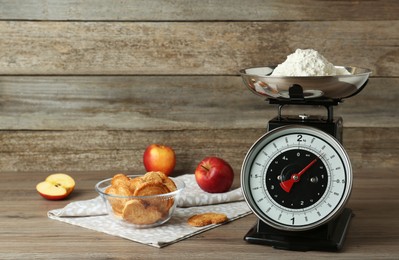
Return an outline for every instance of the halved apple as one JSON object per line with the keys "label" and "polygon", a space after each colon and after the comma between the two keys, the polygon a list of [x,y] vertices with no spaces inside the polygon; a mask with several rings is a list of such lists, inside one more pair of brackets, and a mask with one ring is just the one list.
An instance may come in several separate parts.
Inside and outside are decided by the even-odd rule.
{"label": "halved apple", "polygon": [[58,200],[66,198],[74,189],[75,185],[74,179],[70,176],[66,174],[62,173],[56,173],[48,176],[44,181],[37,184],[36,189],[41,196],[49,200]]}

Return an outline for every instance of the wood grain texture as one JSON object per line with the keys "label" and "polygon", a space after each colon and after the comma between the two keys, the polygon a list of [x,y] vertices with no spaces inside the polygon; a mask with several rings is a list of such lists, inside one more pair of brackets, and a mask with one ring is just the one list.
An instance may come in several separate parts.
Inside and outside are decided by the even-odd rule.
{"label": "wood grain texture", "polygon": [[396,20],[399,9],[399,4],[396,0],[368,1],[329,1],[303,0],[299,1],[279,0],[262,1],[258,0],[246,0],[244,5],[241,0],[209,0],[205,1],[185,0],[135,0],[129,1],[113,0],[111,6],[107,0],[88,0],[84,1],[70,0],[0,0],[0,19],[7,20],[97,20],[155,21],[183,21],[192,20],[199,21],[210,20],[223,21],[228,20],[232,21],[253,20],[337,20]]}
{"label": "wood grain texture", "polygon": [[139,74],[152,75],[164,75],[168,74],[179,75],[237,75],[239,69],[247,67],[279,64],[297,48],[315,48],[335,65],[350,65],[369,68],[373,71],[373,76],[398,76],[399,66],[397,62],[399,55],[398,39],[399,35],[399,20],[390,21],[340,21],[264,22],[162,22],[137,22],[133,23],[119,22],[27,22],[4,21],[0,22],[0,48],[3,52],[0,56],[0,74],[7,75],[33,74],[38,75],[135,75]]}
{"label": "wood grain texture", "polygon": [[[214,129],[263,128],[269,120],[277,115],[277,107],[266,102],[263,97],[255,95],[247,89],[239,76],[161,76],[61,77],[2,76],[0,80],[0,129],[5,130],[116,130],[165,130],[188,129]],[[335,115],[343,117],[345,127],[399,127],[399,117],[397,113],[397,99],[399,95],[399,78],[372,78],[362,92],[356,96],[345,101],[335,108]],[[286,107],[283,111],[284,115],[297,115],[301,113],[326,115],[324,108]]]}
{"label": "wood grain texture", "polygon": [[[59,171],[134,171],[138,174],[145,172],[142,161],[142,155],[147,145],[151,143],[159,143],[168,145],[174,148],[177,158],[176,168],[174,174],[193,173],[199,162],[207,156],[218,156],[225,159],[231,164],[238,179],[245,154],[253,143],[265,133],[265,129],[218,129],[159,131],[120,131],[0,131],[0,170],[5,171],[23,172],[30,171],[42,171],[46,172]],[[399,137],[397,133],[397,128],[344,128],[344,145],[349,155],[355,172],[372,167],[380,166],[384,168],[398,168],[399,146]]]}
{"label": "wood grain texture", "polygon": [[336,259],[397,259],[399,252],[397,245],[399,238],[399,233],[397,216],[399,213],[397,192],[396,188],[399,184],[399,178],[398,173],[388,168],[369,168],[358,172],[348,206],[354,211],[355,215],[351,222],[344,248],[340,253],[318,252],[297,252],[278,250],[265,246],[247,244],[242,238],[255,222],[255,216],[251,215],[161,249],[157,249],[112,236],[48,219],[46,214],[48,210],[60,208],[73,201],[95,198],[96,194],[93,187],[99,180],[109,177],[109,172],[67,172],[76,178],[77,187],[69,199],[62,201],[47,201],[42,199],[34,189],[35,184],[45,178],[48,173],[40,172],[12,173],[2,172],[0,186],[3,196],[0,202],[0,207],[5,210],[0,211],[1,234],[0,239],[0,258],[7,259],[131,259],[133,252],[135,259],[251,259],[327,259],[332,257]]}
{"label": "wood grain texture", "polygon": [[[229,160],[238,174],[245,153],[252,143],[263,134],[268,120],[276,115],[277,109],[246,89],[238,76],[149,76],[111,77],[27,77],[0,77],[1,103],[0,118],[1,123],[0,142],[0,167],[3,171],[108,170],[126,170],[142,167],[141,157],[146,145],[154,142],[167,143],[177,150],[180,162],[177,167],[177,173],[192,172],[199,160],[208,155],[217,155]],[[385,166],[396,166],[398,153],[397,128],[399,124],[397,113],[397,88],[398,80],[394,78],[372,78],[366,88],[357,96],[345,101],[336,108],[335,115],[344,117],[344,144],[350,153],[355,169],[372,166],[382,161]],[[314,108],[310,111],[304,111],[294,107],[283,112],[295,115],[302,112],[316,112]],[[325,115],[324,109],[317,109],[318,114]]]}

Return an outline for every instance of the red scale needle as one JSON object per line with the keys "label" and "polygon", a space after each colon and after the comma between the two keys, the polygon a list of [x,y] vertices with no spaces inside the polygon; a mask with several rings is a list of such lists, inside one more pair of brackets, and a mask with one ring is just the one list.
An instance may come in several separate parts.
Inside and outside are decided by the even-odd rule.
{"label": "red scale needle", "polygon": [[311,166],[317,162],[317,158],[312,161],[298,173],[297,174],[293,174],[290,179],[282,182],[280,182],[280,185],[283,190],[289,193],[294,183],[299,182],[300,180],[301,175],[303,175]]}

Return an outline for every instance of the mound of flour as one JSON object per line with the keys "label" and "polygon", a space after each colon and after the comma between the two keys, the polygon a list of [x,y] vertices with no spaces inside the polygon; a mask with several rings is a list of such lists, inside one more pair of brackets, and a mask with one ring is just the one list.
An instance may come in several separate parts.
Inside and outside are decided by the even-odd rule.
{"label": "mound of flour", "polygon": [[344,68],[337,68],[324,57],[316,51],[312,49],[297,49],[295,52],[287,56],[287,59],[281,64],[276,67],[271,75],[274,76],[323,76],[346,75],[351,74]]}

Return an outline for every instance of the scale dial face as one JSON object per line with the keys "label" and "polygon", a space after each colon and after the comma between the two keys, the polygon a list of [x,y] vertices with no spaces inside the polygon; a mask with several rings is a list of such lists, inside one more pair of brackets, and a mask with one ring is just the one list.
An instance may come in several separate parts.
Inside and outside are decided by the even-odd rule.
{"label": "scale dial face", "polygon": [[267,133],[255,142],[248,152],[243,162],[241,174],[241,184],[245,199],[250,208],[260,220],[277,229],[293,231],[302,231],[315,228],[328,222],[340,213],[349,198],[352,187],[352,170],[349,158],[341,144],[332,136],[320,130],[311,127],[290,125],[278,128]]}

